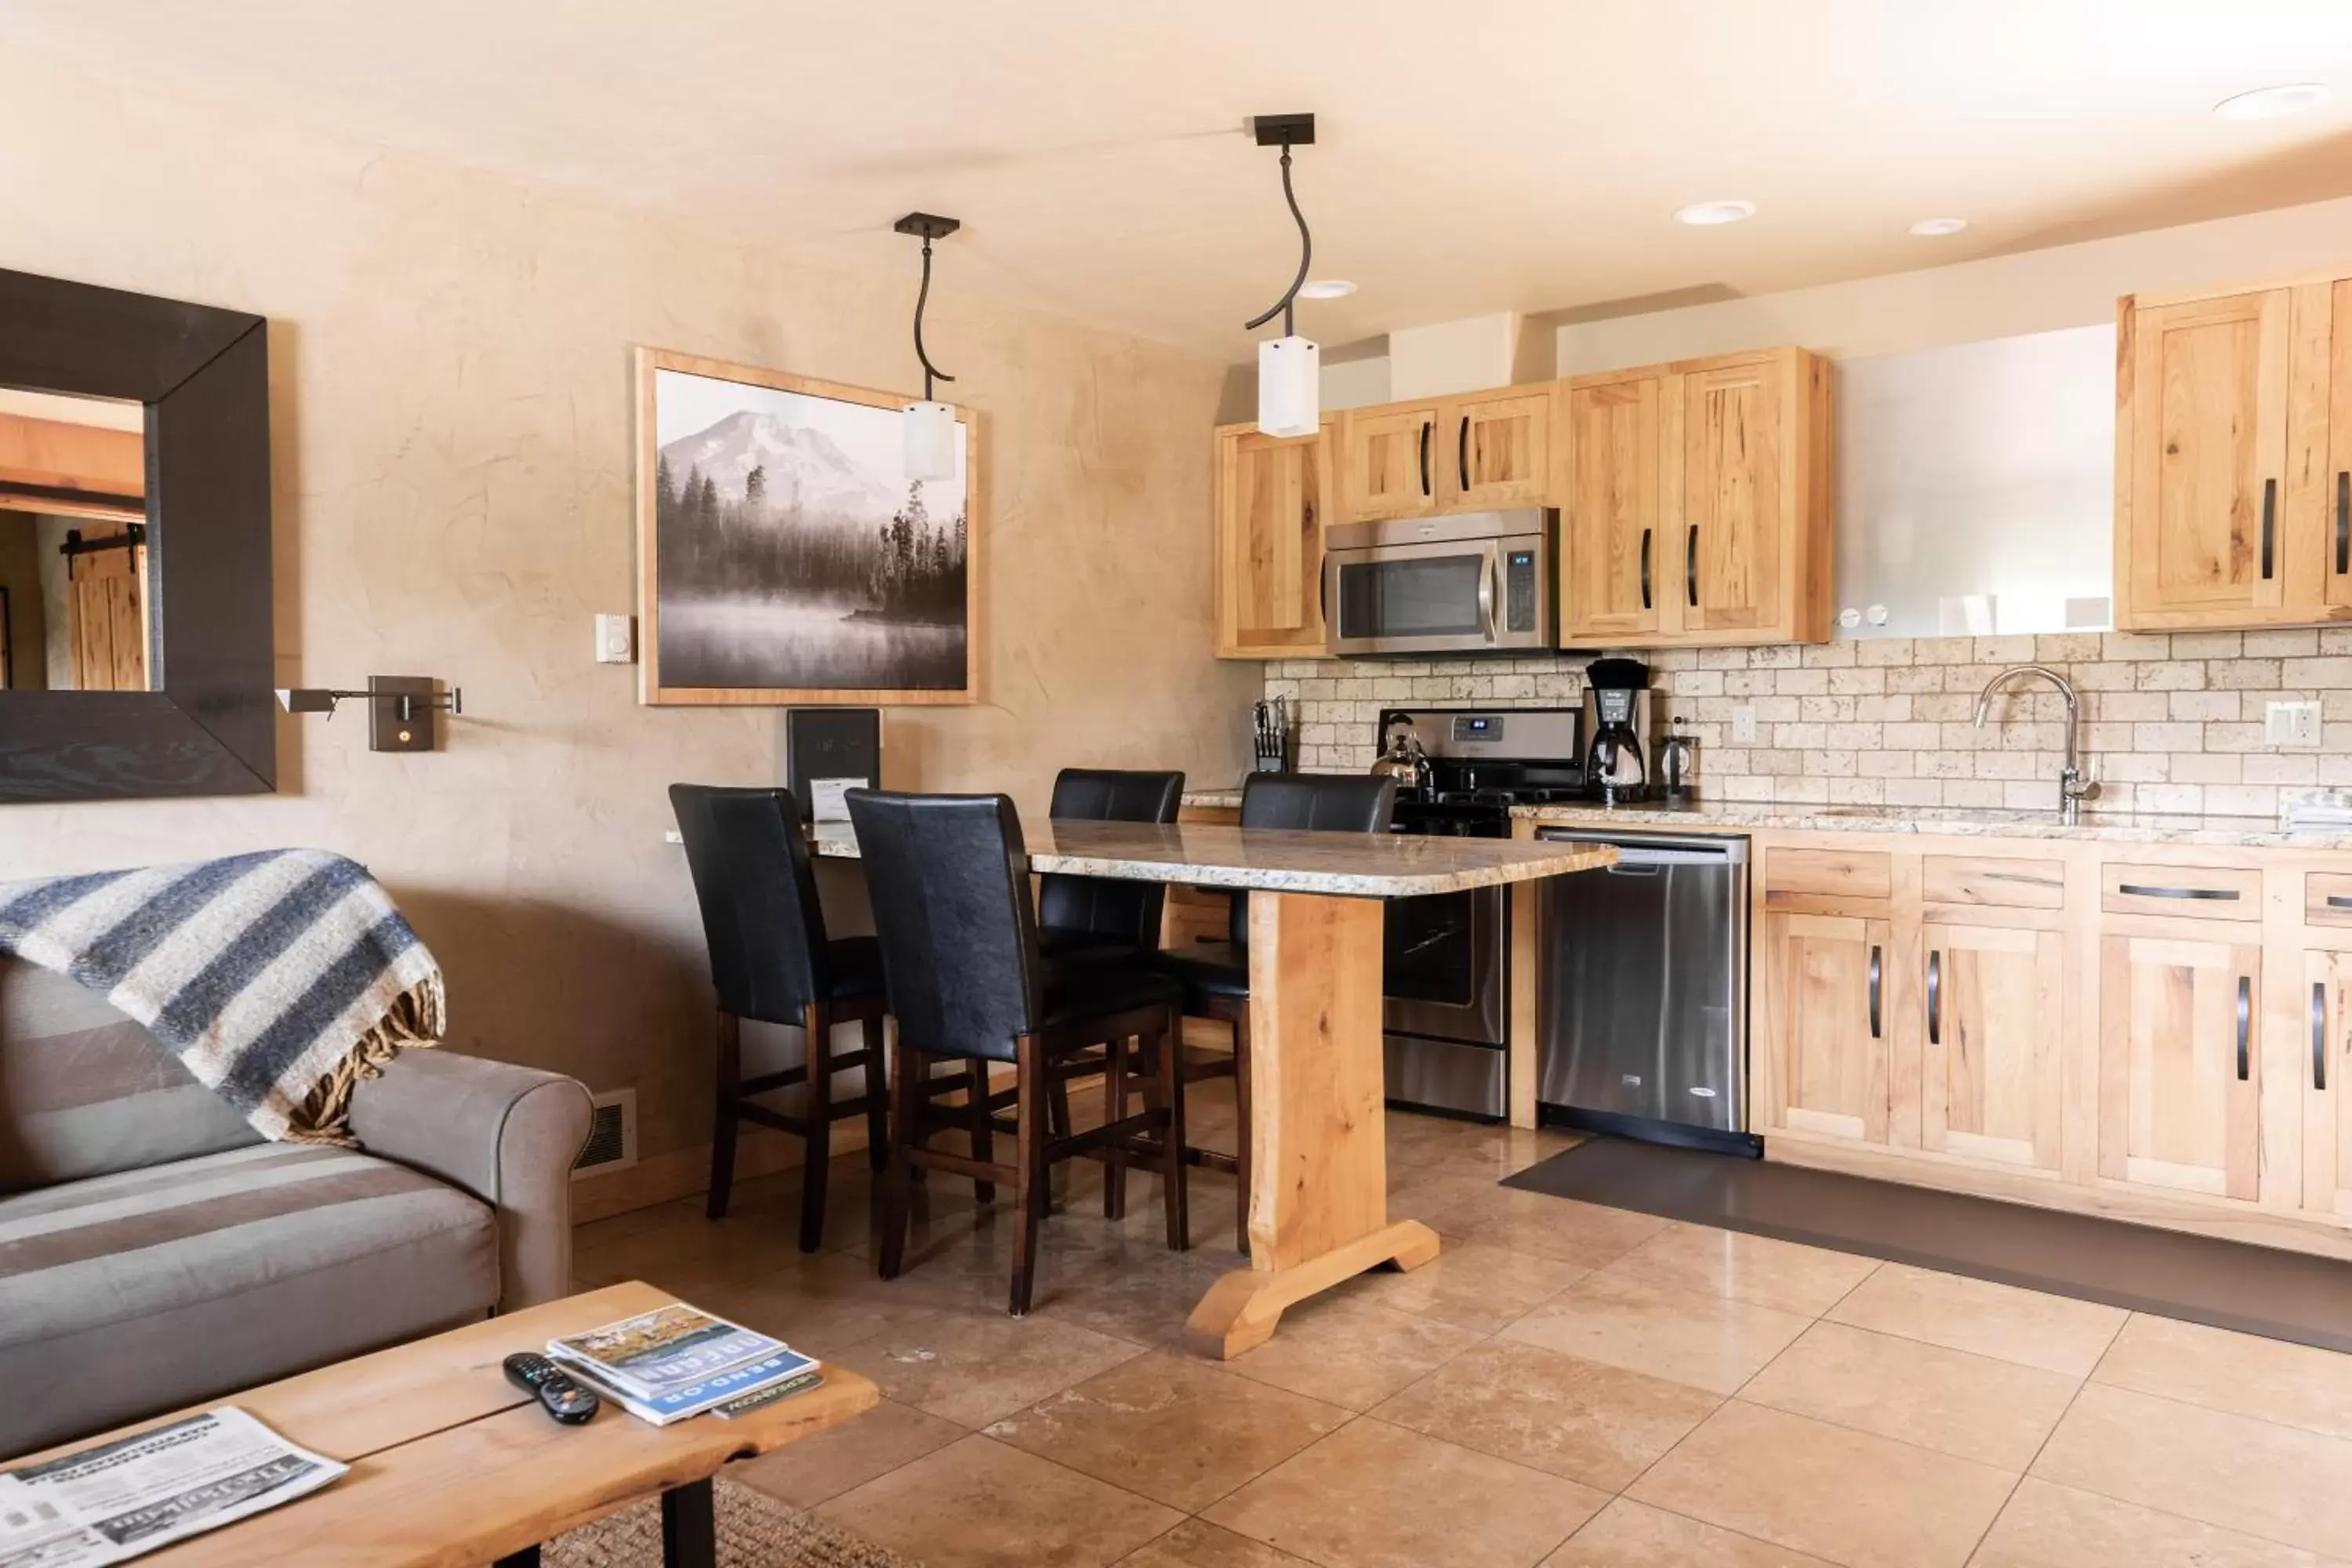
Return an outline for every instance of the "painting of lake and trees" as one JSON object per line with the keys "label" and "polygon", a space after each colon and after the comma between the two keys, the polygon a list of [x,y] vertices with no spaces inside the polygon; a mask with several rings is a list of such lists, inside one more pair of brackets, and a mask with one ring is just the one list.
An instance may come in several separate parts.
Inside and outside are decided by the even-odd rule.
{"label": "painting of lake and trees", "polygon": [[970,700],[972,524],[969,503],[969,422],[959,421],[957,472],[952,479],[909,482],[904,473],[899,398],[753,372],[761,383],[675,368],[681,356],[649,354],[652,475],[640,506],[650,510],[648,700],[693,701]]}

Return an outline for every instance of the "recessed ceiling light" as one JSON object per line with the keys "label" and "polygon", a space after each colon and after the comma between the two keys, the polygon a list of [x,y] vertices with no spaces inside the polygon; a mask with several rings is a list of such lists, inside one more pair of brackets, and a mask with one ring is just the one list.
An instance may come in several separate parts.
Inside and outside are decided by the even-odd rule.
{"label": "recessed ceiling light", "polygon": [[1911,226],[1908,232],[1915,236],[1930,237],[1944,237],[1958,233],[1968,226],[1969,219],[1958,217],[1937,217],[1924,219]]}
{"label": "recessed ceiling light", "polygon": [[2237,120],[2267,120],[2287,117],[2316,108],[2329,98],[2329,89],[2324,84],[2306,82],[2274,86],[2248,91],[2225,99],[2214,106],[2212,112],[2217,116]]}
{"label": "recessed ceiling light", "polygon": [[1328,300],[1344,298],[1357,291],[1357,285],[1347,279],[1317,279],[1306,282],[1298,289],[1298,297],[1316,300]]}
{"label": "recessed ceiling light", "polygon": [[1754,203],[1742,200],[1713,200],[1684,206],[1673,214],[1674,220],[1685,226],[1708,226],[1736,223],[1753,216],[1757,209]]}

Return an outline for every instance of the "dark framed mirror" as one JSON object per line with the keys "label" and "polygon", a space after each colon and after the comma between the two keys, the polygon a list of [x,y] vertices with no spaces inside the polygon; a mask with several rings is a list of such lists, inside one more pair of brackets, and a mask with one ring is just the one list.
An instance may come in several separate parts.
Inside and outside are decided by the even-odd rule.
{"label": "dark framed mirror", "polygon": [[0,627],[0,803],[260,793],[275,788],[267,321],[251,314],[0,269],[0,588],[9,610]]}

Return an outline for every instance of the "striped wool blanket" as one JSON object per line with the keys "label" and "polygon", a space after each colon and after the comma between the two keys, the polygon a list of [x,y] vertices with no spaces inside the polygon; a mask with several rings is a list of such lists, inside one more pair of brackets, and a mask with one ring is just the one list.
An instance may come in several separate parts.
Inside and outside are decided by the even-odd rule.
{"label": "striped wool blanket", "polygon": [[379,884],[358,863],[325,851],[292,848],[196,862],[0,884],[0,952],[71,977],[146,1027],[203,1082],[270,1140],[348,1145],[351,1089],[404,1047],[436,1044],[444,1027],[444,989],[439,967]]}

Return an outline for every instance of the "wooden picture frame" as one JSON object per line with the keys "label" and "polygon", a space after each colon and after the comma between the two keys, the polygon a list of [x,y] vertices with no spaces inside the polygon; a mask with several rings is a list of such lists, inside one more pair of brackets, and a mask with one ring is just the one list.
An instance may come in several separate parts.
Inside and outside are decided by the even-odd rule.
{"label": "wooden picture frame", "polygon": [[[964,451],[960,528],[950,519],[929,520],[919,491],[882,512],[878,521],[909,524],[919,542],[927,537],[948,563],[961,548],[961,618],[905,620],[864,608],[840,612],[841,598],[823,599],[822,609],[777,605],[772,614],[866,625],[853,639],[860,647],[834,656],[810,656],[801,637],[777,637],[766,629],[766,610],[740,604],[729,609],[730,623],[768,639],[769,650],[756,655],[715,629],[688,635],[684,590],[670,589],[668,657],[666,661],[664,557],[670,555],[673,584],[681,574],[677,538],[665,552],[664,513],[677,528],[679,475],[664,470],[665,452],[712,434],[662,440],[661,375],[666,373],[747,388],[746,405],[825,418],[846,418],[766,395],[776,394],[898,414],[908,396],[640,345],[635,352],[640,702],[685,706],[956,705],[980,701],[986,626],[983,428],[975,412],[953,404]],[[763,684],[709,679],[719,670],[751,672],[779,661],[834,662],[863,668],[886,660],[933,679],[931,683],[896,685]],[[868,512],[877,486],[901,487],[906,481],[871,463],[856,468]],[[759,504],[747,475],[740,493],[718,497],[719,510]],[[947,685],[954,628],[960,624],[961,679]],[[800,593],[797,582],[779,580],[758,590],[771,598]],[[924,588],[935,597],[950,577],[926,565]],[[701,604],[692,607],[699,627],[712,627],[718,611]],[[871,651],[869,644],[895,650],[904,642],[918,647],[913,654]],[[830,521],[822,526],[842,536],[855,530]],[[708,400],[721,394],[672,385]]]}

